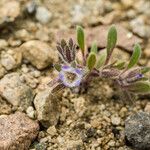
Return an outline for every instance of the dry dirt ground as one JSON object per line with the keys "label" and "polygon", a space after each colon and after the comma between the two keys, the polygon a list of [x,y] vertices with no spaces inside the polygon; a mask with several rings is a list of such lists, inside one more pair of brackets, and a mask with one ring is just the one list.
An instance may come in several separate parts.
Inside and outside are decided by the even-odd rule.
{"label": "dry dirt ground", "polygon": [[106,45],[106,36],[109,25],[116,24],[118,31],[118,44],[113,55],[113,59],[129,60],[134,44],[137,42],[141,43],[143,53],[139,65],[146,65],[150,66],[150,1],[148,0],[69,0],[1,0],[0,3],[0,89],[0,115],[8,115],[18,111],[25,112],[31,119],[39,122],[40,130],[37,137],[27,149],[46,150],[131,150],[126,144],[124,136],[124,129],[125,119],[130,115],[136,112],[141,111],[150,112],[150,95],[142,96],[132,102],[124,101],[123,97],[115,90],[113,82],[100,79],[97,79],[90,84],[88,90],[81,94],[77,94],[74,90],[66,89],[60,92],[60,96],[54,95],[50,95],[47,84],[58,74],[52,69],[52,64],[58,61],[58,57],[55,46],[58,39],[65,38],[75,37],[75,27],[78,23],[85,28],[87,43],[89,49],[92,41],[97,40],[99,50],[104,49]]}

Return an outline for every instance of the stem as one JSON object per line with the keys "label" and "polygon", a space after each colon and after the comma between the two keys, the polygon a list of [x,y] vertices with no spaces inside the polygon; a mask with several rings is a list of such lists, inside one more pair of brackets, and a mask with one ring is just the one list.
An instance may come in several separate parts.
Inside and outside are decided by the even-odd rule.
{"label": "stem", "polygon": [[105,63],[106,66],[108,64],[113,51],[113,48],[109,54],[108,53]]}
{"label": "stem", "polygon": [[83,61],[83,66],[87,65],[86,64],[86,60],[85,55],[86,54],[82,53]]}

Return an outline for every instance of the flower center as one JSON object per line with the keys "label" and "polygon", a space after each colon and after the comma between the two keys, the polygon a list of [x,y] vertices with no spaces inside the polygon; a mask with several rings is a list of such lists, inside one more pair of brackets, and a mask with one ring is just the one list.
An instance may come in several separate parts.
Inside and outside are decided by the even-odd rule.
{"label": "flower center", "polygon": [[73,81],[76,79],[76,74],[70,72],[66,72],[66,76],[68,80],[72,82]]}

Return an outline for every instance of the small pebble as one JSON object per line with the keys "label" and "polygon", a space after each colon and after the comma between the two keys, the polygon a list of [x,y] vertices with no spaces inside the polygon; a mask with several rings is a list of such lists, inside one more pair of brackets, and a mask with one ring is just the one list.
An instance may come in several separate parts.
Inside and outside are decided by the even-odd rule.
{"label": "small pebble", "polygon": [[121,121],[120,117],[115,116],[111,116],[111,123],[114,125],[118,125],[122,122]]}
{"label": "small pebble", "polygon": [[31,106],[29,106],[26,111],[27,115],[31,118],[34,119],[35,117],[35,111],[33,107]]}
{"label": "small pebble", "polygon": [[52,136],[56,135],[57,134],[57,130],[56,130],[55,126],[51,126],[47,129],[47,133]]}
{"label": "small pebble", "polygon": [[44,7],[41,6],[37,8],[36,13],[36,19],[43,24],[44,24],[48,23],[51,19],[52,18],[52,14],[49,10]]}

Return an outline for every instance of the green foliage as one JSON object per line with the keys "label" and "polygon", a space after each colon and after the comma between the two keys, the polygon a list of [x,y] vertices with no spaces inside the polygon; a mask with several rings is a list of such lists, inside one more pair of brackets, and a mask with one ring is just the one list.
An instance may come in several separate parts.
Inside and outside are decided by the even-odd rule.
{"label": "green foliage", "polygon": [[61,71],[61,65],[59,64],[54,64],[54,68],[59,72]]}
{"label": "green foliage", "polygon": [[133,68],[132,67],[136,64],[137,64],[138,61],[141,55],[141,48],[139,44],[137,44],[134,46],[134,50],[129,63],[127,69]]}
{"label": "green foliage", "polygon": [[94,42],[91,47],[90,53],[91,52],[92,52],[96,54],[97,54],[98,49],[97,46],[96,42]]}
{"label": "green foliage", "polygon": [[119,62],[114,66],[118,69],[121,70],[125,68],[125,62],[123,61],[121,61]]}
{"label": "green foliage", "polygon": [[[77,42],[79,47],[81,51],[76,56],[76,44],[74,44],[73,40],[71,39],[70,38],[68,44],[65,40],[61,40],[61,42],[57,44],[57,49],[63,61],[63,64],[58,64],[54,65],[55,69],[59,71],[60,75],[58,79],[59,84],[55,86],[51,93],[54,93],[62,89],[67,86],[67,87],[71,87],[78,86],[83,82],[86,80],[87,84],[88,83],[92,77],[109,78],[113,80],[115,80],[115,84],[118,84],[119,89],[120,88],[128,94],[136,93],[143,94],[150,94],[150,82],[146,73],[150,71],[150,67],[134,67],[138,62],[140,58],[141,54],[141,49],[139,44],[134,45],[133,53],[130,60],[128,64],[125,62],[121,60],[117,60],[110,62],[109,62],[112,55],[112,53],[117,43],[117,31],[115,27],[116,26],[111,26],[108,32],[107,39],[107,45],[105,50],[99,52],[98,54],[98,48],[96,42],[93,42],[89,54],[88,52],[85,48],[85,37],[83,28],[81,26],[77,26],[76,32],[77,34]],[[71,73],[77,78],[71,79],[73,84],[70,86],[71,83],[67,81],[68,75],[66,72]],[[68,69],[64,70],[60,68],[64,65],[66,65]],[[82,51],[82,57],[78,56]],[[129,93],[126,92],[128,91]]]}
{"label": "green foliage", "polygon": [[117,41],[117,31],[115,27],[116,26],[111,26],[108,33],[107,38],[107,57],[110,57],[111,54],[116,45]]}
{"label": "green foliage", "polygon": [[140,82],[136,82],[130,85],[128,88],[129,91],[133,92],[139,94],[137,93],[142,94],[149,94],[150,92],[150,82],[144,81],[138,81]]}
{"label": "green foliage", "polygon": [[107,54],[105,49],[103,52],[102,51],[99,57],[97,62],[96,67],[98,69],[103,66],[106,60]]}
{"label": "green foliage", "polygon": [[150,71],[150,67],[144,67],[141,69],[141,73],[144,74]]}
{"label": "green foliage", "polygon": [[82,27],[81,26],[77,26],[77,30],[76,28],[77,34],[77,41],[80,48],[82,52],[82,54],[84,54],[85,48],[85,40],[84,31]]}
{"label": "green foliage", "polygon": [[89,70],[92,70],[94,67],[96,63],[96,54],[92,52],[91,52],[88,57],[87,60],[87,66]]}

